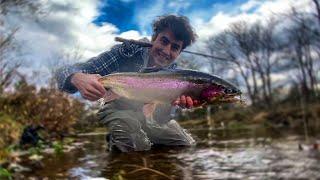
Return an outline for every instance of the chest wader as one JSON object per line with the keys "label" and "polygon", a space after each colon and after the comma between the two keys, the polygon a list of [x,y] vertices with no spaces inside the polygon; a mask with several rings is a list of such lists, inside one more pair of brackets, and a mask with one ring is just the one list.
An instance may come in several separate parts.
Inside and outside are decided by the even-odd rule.
{"label": "chest wader", "polygon": [[162,113],[162,107],[156,108],[155,115],[156,116],[155,120],[150,119],[146,119],[142,112],[143,104],[122,98],[105,104],[98,113],[98,115],[100,122],[107,126],[109,131],[108,144],[108,150],[118,149],[122,152],[137,151],[143,151],[150,150],[152,144],[172,146],[190,146],[195,144],[195,142],[191,136],[174,120],[170,120],[168,116],[169,112]]}

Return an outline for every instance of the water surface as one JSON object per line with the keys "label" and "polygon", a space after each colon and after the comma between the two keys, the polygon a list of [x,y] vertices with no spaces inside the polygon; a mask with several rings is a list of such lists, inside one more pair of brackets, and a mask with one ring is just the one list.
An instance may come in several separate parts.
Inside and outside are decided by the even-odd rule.
{"label": "water surface", "polygon": [[[285,136],[281,134],[287,134],[280,131],[271,131],[261,128],[236,129],[232,130],[206,128],[204,129],[194,129],[190,131],[198,142],[196,146],[187,148],[179,147],[157,147],[147,152],[119,153],[114,153],[106,152],[105,138],[104,134],[85,134],[78,139],[79,142],[85,142],[85,145],[75,145],[77,148],[66,153],[59,155],[54,154],[48,155],[39,163],[32,164],[33,167],[31,172],[26,172],[20,175],[26,177],[40,177],[52,179],[62,178],[81,179],[121,179],[121,177],[129,179],[225,179],[233,178],[238,179],[287,179],[297,178],[320,179],[320,155],[319,151],[313,150],[299,150],[298,146],[303,140],[304,136],[295,135]],[[306,149],[310,148],[305,144]]]}

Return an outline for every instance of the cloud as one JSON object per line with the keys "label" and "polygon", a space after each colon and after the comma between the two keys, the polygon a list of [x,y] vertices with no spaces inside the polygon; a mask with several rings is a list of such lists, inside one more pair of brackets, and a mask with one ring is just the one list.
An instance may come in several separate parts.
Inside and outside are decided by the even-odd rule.
{"label": "cloud", "polygon": [[[71,55],[75,52],[79,52],[81,59],[69,59],[71,63],[88,60],[91,57],[96,56],[100,53],[111,48],[115,44],[114,37],[119,35],[119,29],[112,24],[106,22],[100,27],[91,22],[98,14],[98,8],[100,4],[100,0],[83,1],[79,1],[76,3],[71,0],[50,0],[46,5],[48,13],[41,17],[37,20],[15,14],[10,14],[5,17],[6,25],[8,29],[15,27],[20,27],[15,37],[17,41],[21,44],[21,50],[24,55],[22,58],[22,65],[20,71],[36,83],[42,85],[44,85],[50,74],[53,64],[49,61],[60,62],[56,60],[67,54]],[[138,38],[142,36],[136,30],[122,33],[126,37]],[[38,78],[32,77],[32,71],[37,71]]]}
{"label": "cloud", "polygon": [[240,10],[244,12],[251,11],[249,10],[253,9],[262,3],[262,1],[254,0],[249,0],[249,1],[245,3],[240,6]]}
{"label": "cloud", "polygon": [[191,3],[189,2],[187,2],[183,0],[177,0],[175,1],[171,1],[168,3],[168,7],[174,9],[173,12],[176,13],[180,12],[180,11],[188,9],[191,5]]}
{"label": "cloud", "polygon": [[[128,39],[133,39],[138,40],[136,39],[141,39],[142,37],[138,31],[130,30],[131,31],[124,32],[119,35],[120,37]],[[150,37],[149,38],[150,40]]]}
{"label": "cloud", "polygon": [[288,12],[290,11],[292,7],[294,7],[299,11],[305,12],[309,12],[312,11],[311,0],[301,0],[297,1],[293,0],[277,0],[273,1],[269,0],[262,4],[260,6],[256,11],[257,14],[261,14],[260,15],[265,17],[273,15],[277,13],[283,13]]}
{"label": "cloud", "polygon": [[230,9],[230,11],[219,11],[214,13],[208,21],[204,21],[199,15],[192,14],[188,15],[191,19],[194,26],[199,36],[199,41],[207,40],[209,37],[217,34],[228,28],[229,25],[235,22],[242,20],[251,23],[258,21],[264,22],[268,18],[277,14],[281,14],[286,13],[290,11],[291,7],[295,7],[301,11],[308,12],[312,11],[312,7],[310,5],[310,0],[302,0],[298,1],[290,0],[268,0],[264,1],[250,0],[245,3],[239,5],[238,8],[242,11],[237,11],[233,5],[229,3],[229,7],[225,7],[222,9]]}

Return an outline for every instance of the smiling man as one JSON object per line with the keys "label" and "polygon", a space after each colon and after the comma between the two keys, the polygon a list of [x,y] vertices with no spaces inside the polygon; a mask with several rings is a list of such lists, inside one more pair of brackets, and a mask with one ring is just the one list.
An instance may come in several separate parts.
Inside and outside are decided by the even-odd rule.
{"label": "smiling man", "polygon": [[[156,67],[170,68],[173,69],[177,66],[174,62],[184,48],[188,46],[195,41],[196,36],[187,18],[183,16],[169,15],[164,15],[155,20],[153,24],[152,47],[148,48],[129,43],[114,46],[111,50],[103,53],[98,56],[93,58],[86,62],[65,67],[59,70],[56,74],[58,85],[60,89],[70,93],[80,92],[83,98],[93,101],[97,100],[103,97],[109,101],[98,113],[101,122],[109,128],[109,135],[106,137],[109,145],[109,150],[117,149],[123,152],[134,151],[142,151],[149,150],[153,144],[173,146],[181,145],[186,146],[194,144],[193,138],[182,129],[178,123],[170,117],[171,106],[158,106],[156,107],[152,104],[142,104],[134,101],[119,97],[111,92],[106,90],[98,81],[101,76],[116,72],[138,72],[145,68]],[[183,95],[173,102],[174,105],[190,108],[197,105],[197,101]],[[150,119],[152,113],[154,118]]]}

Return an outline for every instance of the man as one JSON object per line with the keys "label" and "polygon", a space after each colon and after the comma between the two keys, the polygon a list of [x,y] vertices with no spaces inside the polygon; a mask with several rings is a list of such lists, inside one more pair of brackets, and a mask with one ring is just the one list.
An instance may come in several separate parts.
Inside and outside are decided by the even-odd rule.
{"label": "man", "polygon": [[[70,93],[79,91],[83,98],[93,101],[97,100],[103,97],[107,102],[98,114],[101,122],[108,126],[110,134],[106,137],[109,144],[109,150],[117,149],[123,152],[134,151],[142,151],[149,150],[153,144],[166,145],[179,145],[188,146],[194,144],[192,137],[188,134],[170,117],[170,113],[172,106],[156,106],[153,104],[143,104],[123,98],[119,98],[116,94],[106,90],[98,81],[101,76],[116,72],[138,72],[145,68],[156,67],[173,68],[177,67],[174,61],[179,55],[183,49],[195,41],[196,35],[193,31],[188,19],[184,16],[166,15],[158,18],[153,24],[152,48],[148,48],[129,43],[114,46],[111,50],[91,59],[87,62],[65,67],[59,70],[56,75],[60,89]],[[178,98],[173,104],[182,107],[190,108],[197,105],[197,101],[183,95]]]}

